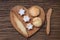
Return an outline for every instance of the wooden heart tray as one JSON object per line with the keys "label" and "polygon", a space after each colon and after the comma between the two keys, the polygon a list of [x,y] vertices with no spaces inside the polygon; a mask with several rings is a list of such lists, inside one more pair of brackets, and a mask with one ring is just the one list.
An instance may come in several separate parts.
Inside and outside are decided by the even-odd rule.
{"label": "wooden heart tray", "polygon": [[[10,16],[11,22],[14,28],[21,34],[26,37],[30,37],[31,36],[35,33],[40,29],[40,26],[41,28],[45,20],[45,14],[43,8],[42,8],[39,6],[33,6],[29,8],[28,9],[23,6],[16,6],[12,8],[10,12]],[[33,25],[33,29],[29,30],[27,30],[26,25],[29,23],[33,24],[33,21],[32,20],[37,17],[41,18],[42,24],[38,27]],[[37,16],[31,16],[30,13],[31,13],[30,10],[33,10],[31,9],[35,7],[39,9],[38,13],[39,11],[39,15]],[[27,14],[30,18],[30,21],[28,22],[24,22],[23,17],[26,16]],[[25,10],[25,14],[21,16],[18,12],[19,12],[20,8],[21,10],[23,8]],[[36,11],[34,10],[31,12],[35,11],[36,14]],[[38,25],[38,24],[37,23],[37,25]]]}

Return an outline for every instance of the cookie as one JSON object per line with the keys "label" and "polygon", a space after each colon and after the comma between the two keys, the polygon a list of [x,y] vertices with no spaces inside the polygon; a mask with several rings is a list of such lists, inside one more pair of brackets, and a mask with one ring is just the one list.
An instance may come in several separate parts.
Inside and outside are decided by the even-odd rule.
{"label": "cookie", "polygon": [[37,17],[35,19],[34,17],[32,21],[34,22],[32,22],[35,27],[41,27],[42,23],[42,22],[41,18]]}
{"label": "cookie", "polygon": [[38,16],[39,14],[40,16],[40,11],[38,7],[34,6],[29,9],[29,14],[34,17]]}

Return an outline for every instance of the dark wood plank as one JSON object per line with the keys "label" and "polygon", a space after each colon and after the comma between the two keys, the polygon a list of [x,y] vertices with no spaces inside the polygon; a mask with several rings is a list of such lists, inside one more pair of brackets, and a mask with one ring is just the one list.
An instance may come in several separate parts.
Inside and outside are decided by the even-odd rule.
{"label": "dark wood plank", "polygon": [[30,1],[26,0],[0,0],[0,40],[27,40],[26,38],[25,38],[18,33],[13,27],[10,21],[9,15],[10,13],[10,9],[15,6],[18,5],[22,5],[28,8],[32,6],[33,5],[37,5],[42,7],[43,8],[44,8],[46,14],[48,12],[46,11],[50,8],[53,8],[53,11],[51,21],[51,32],[49,36],[47,36],[45,31],[46,27],[46,21],[45,23],[39,31],[34,35],[28,39],[29,40],[60,40],[60,0],[28,0]]}

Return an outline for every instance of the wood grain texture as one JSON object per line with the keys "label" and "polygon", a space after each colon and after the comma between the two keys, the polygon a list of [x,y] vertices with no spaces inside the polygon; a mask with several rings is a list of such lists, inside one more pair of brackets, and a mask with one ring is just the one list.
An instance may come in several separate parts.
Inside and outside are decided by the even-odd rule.
{"label": "wood grain texture", "polygon": [[22,5],[28,8],[32,6],[33,5],[37,5],[43,7],[45,11],[46,14],[47,12],[47,11],[50,7],[51,9],[52,7],[53,11],[51,19],[51,32],[49,36],[47,36],[45,31],[46,29],[46,21],[45,23],[42,27],[36,34],[29,38],[29,40],[60,40],[60,0],[28,0],[30,1],[26,0],[0,0],[0,40],[27,40],[27,39],[20,35],[19,32],[18,33],[12,25],[10,21],[10,16],[9,18],[10,14],[10,9],[15,6],[18,5]]}

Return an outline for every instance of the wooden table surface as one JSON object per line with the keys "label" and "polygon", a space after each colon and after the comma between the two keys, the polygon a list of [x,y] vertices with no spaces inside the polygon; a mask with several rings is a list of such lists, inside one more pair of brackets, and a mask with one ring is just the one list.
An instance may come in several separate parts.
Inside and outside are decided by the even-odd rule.
{"label": "wooden table surface", "polygon": [[12,25],[10,21],[9,15],[10,17],[9,13],[10,15],[10,9],[17,5],[22,5],[28,8],[32,6],[32,5],[36,5],[41,6],[44,10],[46,14],[49,8],[50,8],[54,9],[53,10],[51,18],[51,32],[49,36],[47,36],[45,31],[46,29],[46,21],[45,23],[39,31],[34,35],[28,39],[29,40],[60,40],[60,0],[0,0],[0,40],[27,40],[25,37],[24,39],[24,37],[20,35],[20,33],[16,31],[14,27]]}

